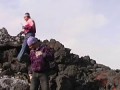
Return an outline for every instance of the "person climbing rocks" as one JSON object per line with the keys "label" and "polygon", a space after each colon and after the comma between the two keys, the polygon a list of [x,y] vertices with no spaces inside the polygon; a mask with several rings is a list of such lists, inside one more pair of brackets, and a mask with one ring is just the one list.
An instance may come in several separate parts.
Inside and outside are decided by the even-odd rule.
{"label": "person climbing rocks", "polygon": [[38,42],[38,39],[32,36],[31,36],[27,39],[27,43],[30,49],[30,57],[31,63],[30,67],[31,66],[29,70],[28,71],[31,83],[30,86],[30,90],[38,90],[39,86],[40,86],[41,89],[39,90],[49,90],[48,76],[47,74],[49,70],[48,63],[48,62],[52,57],[53,59],[53,53],[48,46],[44,45],[41,44],[39,40]]}
{"label": "person climbing rocks", "polygon": [[25,26],[22,26],[23,31],[20,32],[20,35],[24,34],[25,35],[24,39],[21,50],[20,51],[17,57],[18,61],[22,61],[21,60],[23,56],[27,51],[28,47],[27,43],[27,39],[31,36],[33,36],[34,37],[36,32],[36,28],[34,20],[32,20],[30,14],[29,13],[25,13],[24,19],[26,22]]}

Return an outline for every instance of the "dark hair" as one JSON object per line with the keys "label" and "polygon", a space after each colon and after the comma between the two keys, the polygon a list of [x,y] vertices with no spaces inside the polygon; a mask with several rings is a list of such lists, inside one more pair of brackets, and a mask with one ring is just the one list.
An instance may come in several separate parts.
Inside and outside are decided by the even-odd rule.
{"label": "dark hair", "polygon": [[30,18],[30,14],[28,12],[24,14],[26,15],[24,16],[28,16],[26,17]]}

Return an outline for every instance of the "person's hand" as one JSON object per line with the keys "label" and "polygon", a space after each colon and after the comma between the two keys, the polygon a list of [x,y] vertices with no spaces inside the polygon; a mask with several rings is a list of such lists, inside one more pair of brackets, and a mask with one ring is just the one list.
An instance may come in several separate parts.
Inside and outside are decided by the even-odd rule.
{"label": "person's hand", "polygon": [[30,82],[32,78],[32,74],[29,74]]}
{"label": "person's hand", "polygon": [[40,51],[36,51],[35,55],[36,53],[36,57],[43,55],[44,54]]}
{"label": "person's hand", "polygon": [[20,34],[21,35],[25,32],[23,31],[21,31]]}

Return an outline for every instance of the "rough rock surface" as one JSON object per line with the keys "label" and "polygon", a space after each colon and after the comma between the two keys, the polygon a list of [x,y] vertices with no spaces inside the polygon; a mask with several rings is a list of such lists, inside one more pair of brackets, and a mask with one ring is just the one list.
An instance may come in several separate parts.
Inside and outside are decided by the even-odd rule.
{"label": "rough rock surface", "polygon": [[[111,68],[101,64],[97,64],[95,60],[92,59],[88,56],[79,57],[78,55],[69,52],[72,51],[68,48],[64,47],[60,42],[54,39],[49,40],[51,41],[45,40],[41,43],[49,46],[54,49],[54,60],[51,62],[49,62],[51,70],[48,72],[49,76],[49,86],[50,90],[120,90],[120,70],[112,70]],[[29,90],[29,85],[30,83],[28,75],[29,59],[28,54],[25,54],[23,59],[22,62],[18,62],[16,58],[17,55],[21,47],[21,44],[24,38],[18,35],[16,36],[10,36],[5,28],[1,28],[3,29],[0,29],[0,78],[0,90]]]}

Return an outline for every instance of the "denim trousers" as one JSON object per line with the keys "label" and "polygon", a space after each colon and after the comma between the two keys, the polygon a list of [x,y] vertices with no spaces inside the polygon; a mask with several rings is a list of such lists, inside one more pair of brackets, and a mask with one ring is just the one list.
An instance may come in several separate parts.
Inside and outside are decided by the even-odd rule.
{"label": "denim trousers", "polygon": [[18,61],[22,61],[21,60],[23,56],[26,52],[28,48],[27,41],[27,39],[31,36],[35,36],[35,33],[27,33],[25,36],[22,46],[22,47],[17,57]]}
{"label": "denim trousers", "polygon": [[49,90],[49,88],[48,77],[46,73],[39,73],[33,72],[31,81],[30,90]]}

